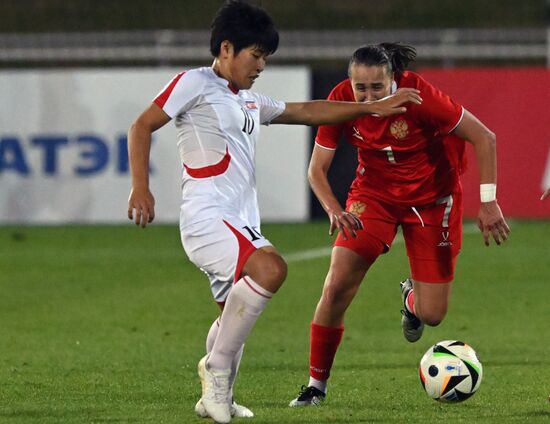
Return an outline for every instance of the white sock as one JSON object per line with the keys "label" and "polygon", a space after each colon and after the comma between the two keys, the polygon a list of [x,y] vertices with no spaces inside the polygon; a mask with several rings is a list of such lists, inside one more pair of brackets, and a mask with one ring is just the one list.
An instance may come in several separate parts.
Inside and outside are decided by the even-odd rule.
{"label": "white sock", "polygon": [[316,388],[326,394],[327,390],[327,381],[318,380],[310,376],[308,386],[312,386]]}
{"label": "white sock", "polygon": [[[239,350],[233,358],[231,365],[231,374],[229,378],[230,390],[230,397],[233,398],[233,388],[240,364],[243,353],[244,347],[244,343]],[[212,324],[207,336],[206,343],[206,352],[209,353],[211,352],[216,338],[218,333],[219,327],[219,317]]]}
{"label": "white sock", "polygon": [[218,333],[219,325],[219,319],[221,318],[217,317],[212,324],[209,330],[206,340],[206,352],[209,353],[211,352],[214,342]]}
{"label": "white sock", "polygon": [[266,306],[268,301],[273,294],[263,288],[249,277],[245,276],[235,283],[231,289],[226,301],[225,306],[220,319],[220,326],[207,362],[207,366],[216,369],[227,369],[231,368],[233,359],[242,347],[257,319]]}

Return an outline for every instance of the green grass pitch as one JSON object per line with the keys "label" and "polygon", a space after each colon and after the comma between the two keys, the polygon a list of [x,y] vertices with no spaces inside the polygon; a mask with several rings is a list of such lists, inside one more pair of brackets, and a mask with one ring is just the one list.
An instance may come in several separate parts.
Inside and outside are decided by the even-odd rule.
{"label": "green grass pitch", "polygon": [[[329,262],[329,257],[290,262],[288,279],[260,319],[247,344],[236,389],[236,399],[257,413],[252,423],[280,423],[463,422],[550,422],[550,246],[550,221],[529,222],[513,221],[511,239],[503,246],[484,247],[480,233],[466,232],[448,315],[439,327],[427,329],[419,343],[409,344],[403,338],[400,327],[400,292],[398,282],[409,273],[403,243],[396,242],[390,253],[382,257],[371,270],[347,315],[345,336],[333,368],[327,401],[321,408],[291,409],[286,406],[307,379],[309,325]],[[130,226],[0,227],[0,423],[190,423],[211,422],[194,417],[193,406],[201,393],[195,367],[204,350],[205,335],[218,310],[211,300],[206,278],[187,259],[181,247],[177,226],[154,225],[144,230]],[[475,347],[484,365],[484,379],[478,394],[460,405],[441,404],[428,398],[421,388],[416,367],[423,353],[431,344],[444,339],[462,339]],[[325,221],[301,225],[265,225],[262,232],[285,254],[331,245]]]}

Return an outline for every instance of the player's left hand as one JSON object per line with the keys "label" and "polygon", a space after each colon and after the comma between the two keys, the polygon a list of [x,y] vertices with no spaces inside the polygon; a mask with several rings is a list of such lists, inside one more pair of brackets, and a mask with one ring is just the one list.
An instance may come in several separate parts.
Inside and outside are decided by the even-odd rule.
{"label": "player's left hand", "polygon": [[549,197],[550,197],[550,187],[545,190],[545,191],[542,195],[540,199],[541,200],[543,200]]}
{"label": "player's left hand", "polygon": [[486,246],[489,246],[490,239],[491,235],[498,246],[503,242],[506,241],[510,233],[510,229],[504,218],[500,208],[496,200],[491,202],[483,202],[481,204],[478,216],[478,226],[483,235],[484,241]]}

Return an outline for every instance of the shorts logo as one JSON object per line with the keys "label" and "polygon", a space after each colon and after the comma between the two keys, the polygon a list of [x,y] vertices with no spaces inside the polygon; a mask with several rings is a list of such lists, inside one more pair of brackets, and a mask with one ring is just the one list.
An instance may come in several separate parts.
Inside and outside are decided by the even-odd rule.
{"label": "shorts logo", "polygon": [[348,209],[348,212],[357,217],[360,217],[365,210],[366,208],[366,204],[362,202],[358,201],[351,203]]}
{"label": "shorts logo", "polygon": [[448,240],[449,236],[449,231],[444,231],[440,234],[442,234],[442,241],[437,245],[440,247],[452,246],[453,243],[452,242]]}
{"label": "shorts logo", "polygon": [[408,136],[408,125],[406,121],[402,119],[399,119],[395,121],[390,125],[390,131],[393,137],[399,140],[401,140]]}

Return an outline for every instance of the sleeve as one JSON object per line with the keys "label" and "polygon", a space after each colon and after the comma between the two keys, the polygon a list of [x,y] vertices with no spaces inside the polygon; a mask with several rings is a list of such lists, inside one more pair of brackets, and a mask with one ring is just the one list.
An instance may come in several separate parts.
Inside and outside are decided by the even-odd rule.
{"label": "sleeve", "polygon": [[263,125],[268,125],[276,118],[284,112],[286,106],[285,102],[281,101],[275,100],[267,96],[253,92],[250,92],[257,104],[259,108],[260,116],[260,123]]}
{"label": "sleeve", "polygon": [[153,102],[163,109],[166,114],[172,118],[177,115],[190,109],[196,104],[204,86],[203,80],[200,75],[192,71],[183,72],[175,76],[160,92],[155,98]]}
{"label": "sleeve", "polygon": [[[319,126],[317,132],[315,140],[315,144],[323,148],[330,150],[335,150],[337,147],[341,138],[345,125],[343,122],[342,124],[330,125],[323,125]],[[326,100],[337,101],[345,101],[344,97],[341,91],[341,83],[331,91]]]}
{"label": "sleeve", "polygon": [[448,134],[456,128],[462,119],[464,112],[464,108],[450,97],[419,76],[417,88],[418,88],[423,99],[422,105],[415,107],[417,114],[421,120],[436,130],[436,132],[442,135]]}

